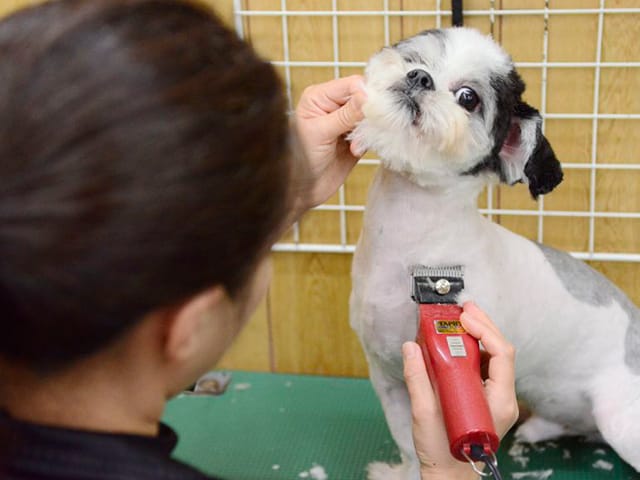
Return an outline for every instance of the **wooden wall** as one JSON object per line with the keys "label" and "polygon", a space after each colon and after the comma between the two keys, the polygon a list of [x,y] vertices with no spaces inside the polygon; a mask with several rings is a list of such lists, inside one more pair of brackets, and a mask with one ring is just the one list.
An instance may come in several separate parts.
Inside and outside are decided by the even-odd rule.
{"label": "wooden wall", "polygon": [[[224,368],[348,376],[366,376],[367,367],[358,342],[347,323],[351,256],[346,254],[276,253],[274,257],[274,279],[267,297],[237,341],[217,367]],[[592,144],[596,141],[598,163],[638,163],[640,147],[640,120],[600,119],[594,141],[592,119],[547,119],[546,134],[562,162],[591,163]],[[551,15],[548,21],[548,62],[594,62],[597,54],[598,15]],[[543,15],[497,16],[493,24],[487,16],[465,18],[465,24],[492,34],[509,51],[517,62],[542,62],[544,23]],[[547,113],[594,113],[594,67],[577,68],[550,68],[547,73],[546,106]],[[334,61],[332,17],[289,17],[288,22],[289,59],[299,61]],[[622,66],[600,69],[599,113],[640,113],[640,70]],[[595,211],[640,212],[640,170],[597,170]],[[338,18],[340,61],[364,61],[384,44],[383,17],[348,16]],[[602,62],[640,62],[640,14],[604,15]],[[595,251],[640,253],[640,219],[595,219]],[[546,210],[589,212],[591,173],[589,169],[566,169],[564,183],[543,201]],[[588,247],[589,218],[583,216],[545,217],[543,241],[550,245],[570,251],[586,251]],[[285,59],[281,17],[250,17],[243,20],[244,35],[264,57],[278,61]],[[340,243],[339,212],[309,212],[300,223],[300,240],[307,243]],[[598,262],[592,265],[610,277],[640,305],[640,263]],[[334,78],[334,67],[292,67],[290,71],[294,104],[306,85]],[[376,166],[358,165],[345,186],[346,204],[362,205]],[[523,186],[493,189],[493,207],[530,210],[537,208]],[[390,42],[437,25],[434,16],[389,18]],[[519,70],[527,84],[526,101],[541,108],[543,69],[538,67]],[[538,217],[502,216],[493,219],[528,238],[538,238]],[[436,0],[389,0],[390,10],[436,9]],[[337,0],[338,9],[382,10],[383,0]],[[544,8],[545,0],[494,0],[496,9]],[[330,10],[331,0],[287,0],[291,10]],[[599,8],[599,0],[549,0],[549,8]],[[347,242],[353,244],[357,239],[363,213],[347,212]],[[242,0],[243,8],[251,10],[280,10],[281,0]],[[228,22],[233,23],[233,0],[207,0]],[[0,15],[30,2],[26,0],[0,0]],[[606,7],[640,7],[640,0],[606,0]],[[489,0],[465,0],[465,9],[488,9],[493,3]],[[339,75],[362,73],[360,68],[340,68]],[[442,1],[442,10],[450,9],[450,1]],[[487,206],[486,195],[481,198],[481,206]]]}

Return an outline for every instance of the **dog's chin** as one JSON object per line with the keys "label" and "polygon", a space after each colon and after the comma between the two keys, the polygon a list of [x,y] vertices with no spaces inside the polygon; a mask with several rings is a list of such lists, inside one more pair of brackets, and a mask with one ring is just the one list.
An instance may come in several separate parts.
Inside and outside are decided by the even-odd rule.
{"label": "dog's chin", "polygon": [[458,109],[449,110],[442,108],[437,104],[421,108],[419,114],[415,116],[412,125],[421,144],[430,148],[442,156],[450,157],[454,164],[464,160],[468,155],[470,135],[468,117]]}

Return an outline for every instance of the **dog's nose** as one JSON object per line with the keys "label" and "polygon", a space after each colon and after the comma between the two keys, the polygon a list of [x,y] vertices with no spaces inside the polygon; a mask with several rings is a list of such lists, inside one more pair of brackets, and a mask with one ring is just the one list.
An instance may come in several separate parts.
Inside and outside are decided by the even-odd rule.
{"label": "dog's nose", "polygon": [[408,72],[406,76],[407,77],[407,81],[410,87],[428,90],[434,90],[435,86],[432,78],[430,74],[424,70],[420,69],[415,69]]}

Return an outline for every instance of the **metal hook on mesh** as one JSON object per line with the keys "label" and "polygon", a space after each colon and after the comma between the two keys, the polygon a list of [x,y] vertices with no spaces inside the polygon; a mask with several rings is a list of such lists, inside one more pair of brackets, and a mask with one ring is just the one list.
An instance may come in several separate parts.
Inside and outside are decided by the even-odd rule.
{"label": "metal hook on mesh", "polygon": [[463,26],[463,0],[452,0],[452,5],[451,9],[452,13],[452,26],[459,27]]}

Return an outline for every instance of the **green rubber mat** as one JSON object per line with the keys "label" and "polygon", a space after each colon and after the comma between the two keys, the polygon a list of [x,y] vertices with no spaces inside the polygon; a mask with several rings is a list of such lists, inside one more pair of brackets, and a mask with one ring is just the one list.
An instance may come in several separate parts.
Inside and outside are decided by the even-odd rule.
{"label": "green rubber mat", "polygon": [[[398,453],[386,426],[380,405],[369,380],[240,372],[232,372],[233,379],[225,394],[217,397],[207,396],[182,395],[169,402],[163,419],[178,432],[180,440],[174,453],[175,457],[213,475],[229,480],[301,480],[364,480],[366,465],[373,461],[399,462]],[[575,437],[535,444],[515,444],[509,434],[503,441],[498,456],[503,479],[546,480],[605,480],[609,479],[640,480],[640,475],[624,462],[606,445],[586,442]]]}

